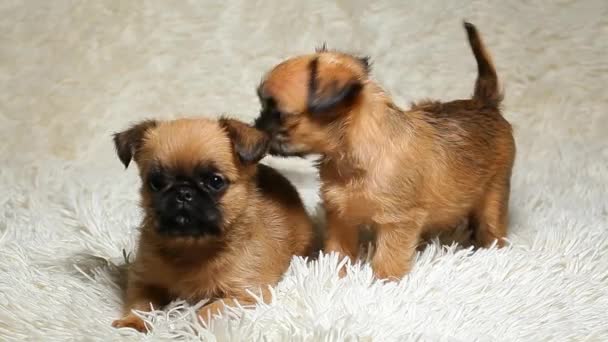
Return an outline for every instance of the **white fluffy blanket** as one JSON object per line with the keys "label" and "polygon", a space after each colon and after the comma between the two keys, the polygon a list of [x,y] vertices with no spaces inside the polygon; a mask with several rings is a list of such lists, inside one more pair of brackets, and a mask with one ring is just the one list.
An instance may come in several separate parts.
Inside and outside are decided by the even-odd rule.
{"label": "white fluffy blanket", "polygon": [[[319,340],[572,341],[608,341],[608,90],[608,3],[604,0],[568,1],[316,1],[67,1],[4,0],[0,5],[0,229],[0,340],[165,340],[169,339],[307,341]],[[350,276],[339,281],[334,271],[338,261],[330,256],[308,265],[297,258],[276,290],[275,302],[235,312],[207,329],[195,323],[193,308],[176,303],[173,307],[144,316],[154,328],[150,336],[109,327],[119,314],[122,250],[133,251],[140,214],[137,205],[138,180],[135,169],[124,170],[114,154],[110,134],[143,117],[169,118],[185,115],[217,115],[226,112],[250,121],[258,108],[254,90],[264,71],[287,56],[309,52],[325,40],[330,47],[368,54],[374,58],[374,77],[388,89],[400,105],[426,97],[449,99],[471,95],[476,69],[460,23],[465,18],[479,27],[493,56],[506,90],[505,115],[514,125],[519,151],[512,185],[510,248],[472,251],[433,244],[419,255],[413,273],[399,283],[375,283],[368,266],[356,266]],[[312,213],[317,204],[315,172],[307,161],[268,159],[296,182]]]}

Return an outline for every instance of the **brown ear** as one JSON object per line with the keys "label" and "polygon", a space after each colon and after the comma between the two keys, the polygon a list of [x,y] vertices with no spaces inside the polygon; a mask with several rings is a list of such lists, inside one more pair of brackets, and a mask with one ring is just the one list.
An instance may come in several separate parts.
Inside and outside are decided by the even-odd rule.
{"label": "brown ear", "polygon": [[336,64],[331,64],[320,68],[319,59],[315,58],[310,63],[310,74],[308,90],[308,112],[315,114],[336,114],[351,107],[357,100],[363,88],[363,82],[355,75],[353,71],[344,66]]}
{"label": "brown ear", "polygon": [[240,162],[245,165],[256,163],[264,157],[267,152],[269,145],[269,139],[266,134],[243,122],[237,120],[226,118],[221,118],[219,121],[220,125],[227,131],[233,145],[234,150],[239,159]]}
{"label": "brown ear", "polygon": [[[364,70],[366,74],[369,74],[371,70],[372,64],[371,60],[369,56],[353,56],[355,55],[351,56],[359,63]],[[327,42],[323,42],[323,43],[320,47],[316,47],[315,50],[316,53],[322,53],[331,51],[327,46]]]}
{"label": "brown ear", "polygon": [[127,168],[131,160],[141,147],[145,133],[151,128],[156,127],[158,123],[154,120],[146,120],[132,126],[128,129],[122,132],[114,134],[113,137],[117,154],[119,158],[126,168]]}

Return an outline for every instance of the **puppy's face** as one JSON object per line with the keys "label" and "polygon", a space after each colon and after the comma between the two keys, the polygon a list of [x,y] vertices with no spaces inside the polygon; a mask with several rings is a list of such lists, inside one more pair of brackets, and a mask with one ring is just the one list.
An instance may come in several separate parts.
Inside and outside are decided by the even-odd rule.
{"label": "puppy's face", "polygon": [[299,156],[314,153],[325,153],[329,147],[327,143],[337,127],[361,101],[362,93],[370,68],[368,58],[360,58],[337,52],[330,52],[323,49],[314,54],[296,57],[283,62],[269,72],[258,87],[258,96],[262,106],[260,114],[255,123],[256,128],[267,132],[271,138],[270,147],[270,154],[288,156],[294,155]]}
{"label": "puppy's face", "polygon": [[197,238],[212,236],[219,237],[230,224],[246,206],[248,185],[251,181],[252,166],[260,160],[266,152],[268,139],[264,134],[238,121],[227,119],[216,121],[204,119],[181,119],[167,122],[151,121],[144,121],[114,136],[118,156],[126,167],[133,158],[138,166],[142,183],[142,203],[147,215],[153,222],[158,233],[168,238],[192,237]]}

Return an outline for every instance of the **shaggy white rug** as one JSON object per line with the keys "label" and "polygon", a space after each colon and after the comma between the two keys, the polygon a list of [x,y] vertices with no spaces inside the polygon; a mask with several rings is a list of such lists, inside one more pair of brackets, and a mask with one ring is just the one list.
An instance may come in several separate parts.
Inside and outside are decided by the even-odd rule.
{"label": "shaggy white rug", "polygon": [[[608,90],[608,3],[604,0],[570,1],[324,1],[67,1],[4,0],[0,4],[0,191],[0,340],[167,340],[173,338],[210,340],[303,340],[560,341],[608,341]],[[242,312],[241,319],[219,319],[208,329],[196,324],[192,308],[175,303],[174,307],[145,316],[154,328],[150,336],[110,327],[110,322],[119,316],[122,251],[133,252],[140,213],[137,207],[138,180],[135,169],[124,170],[114,154],[110,134],[143,117],[169,118],[184,115],[215,115],[227,112],[250,121],[258,108],[254,90],[264,71],[287,56],[308,52],[325,40],[331,47],[369,54],[374,58],[374,76],[403,104],[425,97],[449,99],[471,95],[476,69],[460,23],[465,18],[478,25],[494,58],[506,89],[505,114],[515,127],[518,152],[511,199],[511,248],[476,251],[433,244],[418,256],[414,271],[400,283],[375,283],[367,266],[356,266],[348,277],[339,281],[335,272],[338,260],[328,256],[308,265],[297,258],[277,288],[275,302]],[[312,213],[318,202],[314,169],[308,161],[267,159],[296,182]]]}

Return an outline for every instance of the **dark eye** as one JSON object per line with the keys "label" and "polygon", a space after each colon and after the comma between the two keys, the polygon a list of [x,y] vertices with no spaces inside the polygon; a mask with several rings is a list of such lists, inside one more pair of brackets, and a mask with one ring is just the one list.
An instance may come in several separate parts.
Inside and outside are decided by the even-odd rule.
{"label": "dark eye", "polygon": [[162,190],[166,185],[166,183],[162,175],[156,174],[154,174],[148,177],[148,185],[151,191],[156,192]]}
{"label": "dark eye", "polygon": [[205,183],[206,183],[207,187],[211,189],[212,190],[217,192],[221,190],[225,187],[226,183],[225,179],[220,175],[218,174],[213,174],[209,176],[208,176]]}

